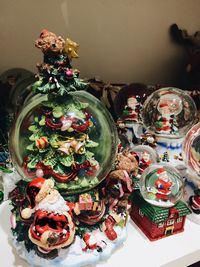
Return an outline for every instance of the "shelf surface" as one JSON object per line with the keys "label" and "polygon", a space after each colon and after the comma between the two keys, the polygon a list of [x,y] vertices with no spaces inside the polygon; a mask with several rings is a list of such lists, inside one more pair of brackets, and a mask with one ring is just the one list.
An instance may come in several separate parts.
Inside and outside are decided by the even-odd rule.
{"label": "shelf surface", "polygon": [[[113,254],[106,262],[99,263],[96,267],[132,267],[136,266],[145,267],[185,267],[200,260],[200,226],[186,219],[185,230],[183,233],[178,234],[153,242],[149,241],[146,237],[132,221],[130,220],[128,227],[128,236],[126,242],[116,251]],[[7,267],[27,267],[30,266],[16,255],[12,245],[10,230],[10,208],[7,201],[0,205],[0,238],[1,242],[0,247],[0,266]]]}

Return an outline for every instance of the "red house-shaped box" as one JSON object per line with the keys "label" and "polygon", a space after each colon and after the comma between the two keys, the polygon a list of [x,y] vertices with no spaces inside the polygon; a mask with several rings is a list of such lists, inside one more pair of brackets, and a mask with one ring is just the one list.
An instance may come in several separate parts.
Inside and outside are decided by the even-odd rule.
{"label": "red house-shaped box", "polygon": [[185,219],[187,214],[191,213],[187,205],[182,201],[178,201],[176,205],[170,208],[166,208],[154,206],[145,201],[141,195],[139,191],[135,191],[132,196],[132,201],[131,218],[136,224],[144,233],[151,241],[157,240],[161,238],[181,232],[184,230]]}

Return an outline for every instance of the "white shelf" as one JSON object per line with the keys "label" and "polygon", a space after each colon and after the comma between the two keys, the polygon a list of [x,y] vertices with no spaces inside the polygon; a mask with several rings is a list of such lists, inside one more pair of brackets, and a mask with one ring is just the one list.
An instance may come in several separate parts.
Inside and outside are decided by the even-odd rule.
{"label": "white shelf", "polygon": [[[186,219],[185,231],[182,233],[152,242],[148,240],[134,223],[130,222],[128,226],[128,237],[124,245],[117,250],[107,261],[97,265],[99,267],[146,267],[185,267],[195,262],[200,260],[200,226]],[[12,248],[11,241],[9,217],[10,216],[8,203],[3,203],[0,207],[0,266],[5,267],[27,267],[29,266],[25,261],[20,259]]]}

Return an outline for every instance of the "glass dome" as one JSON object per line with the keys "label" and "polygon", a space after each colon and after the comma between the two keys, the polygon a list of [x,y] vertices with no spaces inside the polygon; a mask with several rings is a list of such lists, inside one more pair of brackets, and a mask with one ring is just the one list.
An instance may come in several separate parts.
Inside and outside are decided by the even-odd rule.
{"label": "glass dome", "polygon": [[187,166],[190,170],[198,175],[200,180],[200,123],[198,123],[192,127],[187,134],[184,140],[183,145],[183,159]]}
{"label": "glass dome", "polygon": [[175,88],[171,87],[167,87],[158,90],[151,94],[147,99],[144,104],[142,114],[142,118],[145,125],[150,131],[154,133],[158,136],[170,138],[179,138],[183,137],[196,121],[197,113],[196,105],[191,97],[186,93],[182,90]]}
{"label": "glass dome", "polygon": [[54,178],[57,188],[69,193],[75,193],[85,191],[98,185],[105,177],[111,169],[115,159],[118,142],[118,137],[114,122],[111,116],[99,100],[86,92],[81,91],[71,93],[65,97],[57,97],[48,99],[48,95],[37,95],[30,99],[17,118],[10,135],[10,149],[13,163],[20,175],[25,179],[30,179],[37,177]]}
{"label": "glass dome", "polygon": [[181,177],[177,170],[171,166],[167,164],[153,164],[145,170],[142,174],[140,181],[140,187],[141,193],[144,199],[151,204],[156,206],[163,207],[173,207],[182,196],[183,192],[183,182]]}
{"label": "glass dome", "polygon": [[135,156],[138,161],[139,167],[139,174],[140,174],[148,167],[152,164],[155,163],[159,162],[159,157],[156,151],[152,147],[145,145],[138,145],[130,149],[130,151],[134,152]]}

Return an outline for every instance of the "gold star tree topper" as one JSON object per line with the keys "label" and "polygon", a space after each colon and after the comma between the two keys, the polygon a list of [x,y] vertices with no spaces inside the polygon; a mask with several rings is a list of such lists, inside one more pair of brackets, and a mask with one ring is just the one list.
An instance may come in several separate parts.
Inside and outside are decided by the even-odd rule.
{"label": "gold star tree topper", "polygon": [[70,39],[68,38],[67,37],[63,51],[67,54],[70,59],[74,58],[78,58],[79,57],[77,51],[79,47],[79,44],[78,44]]}

